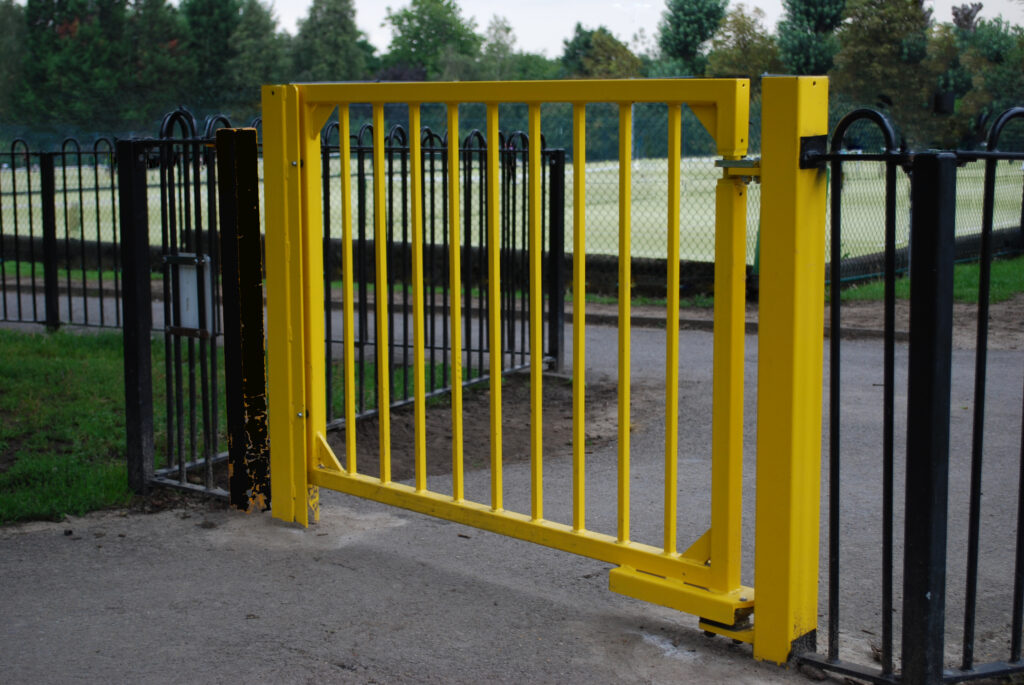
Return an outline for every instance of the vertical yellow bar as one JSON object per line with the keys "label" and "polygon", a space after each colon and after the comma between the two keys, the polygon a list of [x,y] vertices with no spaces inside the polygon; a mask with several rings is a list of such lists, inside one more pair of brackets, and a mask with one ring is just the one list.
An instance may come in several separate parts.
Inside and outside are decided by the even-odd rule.
{"label": "vertical yellow bar", "polygon": [[543,437],[542,426],[543,322],[541,215],[541,112],[539,103],[529,103],[528,113],[529,253],[530,323],[529,328],[531,363],[531,515],[534,520],[543,519]]}
{"label": "vertical yellow bar", "polygon": [[346,468],[349,473],[355,473],[357,468],[356,439],[356,393],[355,378],[354,274],[352,211],[350,118],[349,105],[339,105],[340,178],[342,225],[342,280],[344,347],[343,361],[344,365],[344,408],[346,452]]}
{"label": "vertical yellow bar", "polygon": [[414,469],[416,490],[422,493],[426,488],[425,369],[425,316],[424,312],[425,284],[423,262],[423,190],[421,140],[421,112],[419,103],[409,103],[410,177],[411,197],[412,271],[413,322],[414,428]]}
{"label": "vertical yellow bar", "polygon": [[498,104],[488,104],[486,125],[487,161],[488,283],[490,405],[491,463],[491,505],[493,510],[501,510],[503,506],[502,423],[502,352],[500,268],[501,244],[500,195],[501,187],[499,158],[500,154]]}
{"label": "vertical yellow bar", "polygon": [[619,103],[619,271],[618,384],[618,542],[627,542],[630,538],[630,389],[631,366],[630,362],[631,290],[631,194],[632,108],[631,103]]}
{"label": "vertical yellow bar", "polygon": [[[302,194],[301,212],[302,220],[301,250],[302,254],[302,284],[301,293],[303,317],[302,337],[304,350],[305,398],[304,422],[307,449],[305,462],[307,469],[315,469],[318,457],[313,446],[317,444],[317,435],[326,436],[326,391],[323,256],[322,181],[320,131],[327,117],[322,108],[313,108],[304,104],[300,87],[299,93],[301,142],[299,170]],[[307,486],[306,500],[314,521],[319,521],[319,492],[317,486]]]}
{"label": "vertical yellow bar", "polygon": [[577,102],[573,108],[573,346],[573,527],[577,532],[585,529],[585,464],[586,456],[585,417],[585,345],[586,236],[585,209],[586,123],[586,105]]}
{"label": "vertical yellow bar", "polygon": [[299,170],[301,140],[298,93],[296,87],[275,85],[262,88],[265,192],[268,352],[268,395],[269,433],[276,446],[271,453],[271,477],[274,487],[272,514],[275,518],[308,524],[306,501],[306,441],[303,415],[305,411],[303,329],[301,296],[302,246],[301,180]]}
{"label": "vertical yellow bar", "polygon": [[678,437],[679,335],[680,241],[680,215],[681,105],[672,103],[668,107],[667,268],[666,371],[666,386],[664,508],[664,550],[667,555],[675,554],[677,550]]}
{"label": "vertical yellow bar", "polygon": [[463,452],[462,333],[461,266],[460,231],[460,202],[459,145],[460,141],[458,103],[449,103],[447,107],[449,192],[448,198],[449,208],[450,286],[451,330],[450,334],[451,348],[452,456],[453,499],[461,502],[464,498]]}
{"label": "vertical yellow bar", "polygon": [[711,582],[714,590],[730,591],[740,586],[742,491],[746,247],[746,188],[740,179],[721,178],[716,185],[716,242],[713,358],[712,439],[711,555]]}
{"label": "vertical yellow bar", "polygon": [[800,138],[827,134],[827,79],[823,77],[773,77],[763,79],[760,317],[758,343],[757,481],[755,566],[757,614],[754,644],[754,657],[781,663],[787,660],[794,642],[803,639],[812,640],[817,623],[823,340],[824,258],[826,174],[823,170],[799,168]]}
{"label": "vertical yellow bar", "polygon": [[373,175],[375,263],[376,340],[377,362],[377,395],[379,435],[380,480],[385,483],[391,481],[390,428],[390,383],[387,296],[387,253],[388,247],[386,223],[384,117],[383,104],[375,103],[372,110],[373,134]]}

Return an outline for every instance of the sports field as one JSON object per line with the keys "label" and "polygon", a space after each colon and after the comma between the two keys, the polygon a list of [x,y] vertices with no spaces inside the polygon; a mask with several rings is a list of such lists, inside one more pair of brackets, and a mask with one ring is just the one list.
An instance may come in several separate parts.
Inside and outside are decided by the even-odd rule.
{"label": "sports field", "polygon": [[[113,170],[107,166],[57,169],[57,239],[65,237],[112,243],[116,226],[116,193],[111,188]],[[842,254],[847,258],[880,252],[883,247],[883,169],[879,163],[853,162],[844,166]],[[640,159],[632,162],[632,256],[648,258],[666,258],[667,161],[663,159]],[[714,244],[714,186],[722,171],[715,168],[713,158],[688,158],[683,160],[680,259],[712,261]],[[618,162],[597,162],[586,165],[587,252],[593,254],[618,254]],[[42,236],[38,169],[0,170],[0,235]],[[961,237],[978,231],[981,219],[983,164],[972,163],[958,169],[957,232]],[[999,162],[996,187],[995,228],[1020,226],[1022,187],[1022,172],[1020,163]],[[175,213],[180,227],[187,212],[194,228],[197,215],[204,229],[207,223],[207,194],[205,188],[198,194],[175,194]],[[434,184],[425,183],[427,220],[432,203],[435,208],[433,240],[441,242],[441,211],[445,202],[438,163]],[[149,209],[151,241],[160,242],[162,214],[158,171],[150,171]],[[753,263],[757,238],[760,186],[753,183],[748,194],[747,262]],[[898,240],[905,245],[908,225],[909,182],[904,173],[898,173]],[[566,164],[566,251],[573,250],[572,219],[573,171],[571,163]],[[340,192],[331,193],[332,237],[340,235]],[[476,191],[470,201],[473,226],[481,226],[481,209]],[[394,210],[400,222],[400,174],[396,164]],[[368,216],[372,216],[372,173],[366,174]],[[340,159],[332,158],[331,175],[336,183],[340,177]],[[471,171],[474,188],[479,188],[481,172],[476,166]],[[522,206],[522,185],[516,200]],[[353,193],[356,175],[353,161]]]}

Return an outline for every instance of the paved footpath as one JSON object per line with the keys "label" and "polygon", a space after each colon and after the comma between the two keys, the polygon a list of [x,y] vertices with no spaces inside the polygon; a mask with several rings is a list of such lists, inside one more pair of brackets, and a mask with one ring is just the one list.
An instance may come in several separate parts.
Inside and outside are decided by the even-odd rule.
{"label": "paved footpath", "polygon": [[[114,511],[58,523],[33,523],[0,529],[0,663],[3,683],[153,683],[236,682],[259,683],[786,683],[806,680],[797,670],[752,661],[749,647],[702,635],[693,617],[613,594],[606,589],[609,565],[322,490],[322,523],[305,530],[262,515],[244,515],[201,504],[150,515]],[[634,332],[633,518],[636,538],[651,541],[659,535],[662,422],[656,409],[663,389],[663,331],[637,328]],[[681,529],[698,536],[706,525],[711,373],[709,332],[683,331],[681,359]],[[867,477],[878,452],[880,348],[878,341],[850,341],[846,346],[849,417],[845,430],[852,477]],[[871,513],[878,496],[854,494],[846,525],[858,536],[845,573],[863,586],[847,587],[853,611],[844,617],[844,649],[862,659],[871,649],[863,632],[874,618],[871,600],[879,584],[859,576],[873,565]],[[605,531],[614,522],[614,441],[594,448],[588,468],[588,524]],[[1020,411],[1022,352],[995,354],[996,420]],[[545,468],[546,514],[555,521],[566,519],[570,470],[564,447],[553,446]],[[615,328],[589,327],[588,383],[610,379],[615,367]],[[747,336],[746,511],[753,507],[756,337]],[[514,464],[504,471],[509,508],[522,507],[529,492],[528,464]],[[752,582],[753,516],[745,516],[744,582]],[[488,472],[467,473],[467,496],[480,499],[487,492]],[[1016,428],[994,446],[1011,462]],[[970,357],[957,356],[958,368],[970,365]],[[900,368],[905,370],[905,349],[900,350]]]}

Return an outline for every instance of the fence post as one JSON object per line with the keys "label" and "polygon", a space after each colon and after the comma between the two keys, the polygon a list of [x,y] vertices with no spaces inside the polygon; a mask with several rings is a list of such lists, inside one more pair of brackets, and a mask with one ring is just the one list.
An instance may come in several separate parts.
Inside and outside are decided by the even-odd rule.
{"label": "fence post", "polygon": [[941,682],[943,673],[950,402],[951,388],[952,304],[956,178],[956,156],[951,153],[926,153],[913,157],[911,200],[912,211],[910,244],[913,278],[911,282],[907,444],[902,660],[904,681],[912,683]]}
{"label": "fence post", "polygon": [[40,170],[43,231],[43,262],[44,284],[45,324],[48,331],[56,331],[60,326],[58,283],[58,254],[56,232],[55,203],[55,153],[40,153]]}
{"label": "fence post", "polygon": [[125,394],[125,404],[127,447],[126,451],[129,485],[135,492],[145,493],[153,476],[154,460],[153,410],[151,343],[152,318],[147,187],[147,145],[139,141],[123,140],[117,142],[118,185],[121,234],[121,247]]}
{"label": "fence post", "polygon": [[761,247],[759,297],[758,376],[755,575],[756,583],[754,657],[781,663],[794,651],[814,649],[817,619],[823,355],[826,172],[820,168],[800,169],[801,148],[826,136],[828,79],[824,77],[774,77],[763,79]]}
{"label": "fence post", "polygon": [[264,358],[264,332],[261,239],[259,207],[258,151],[256,129],[219,129],[216,134],[216,152],[219,196],[225,374],[225,390],[229,455],[229,489],[231,506],[248,512],[268,510],[270,504],[269,453],[267,422],[266,378]]}
{"label": "fence post", "polygon": [[565,149],[550,150],[549,162],[550,170],[549,225],[550,235],[549,258],[549,305],[548,334],[549,354],[553,357],[552,370],[561,373],[564,369],[564,300],[565,284],[564,261],[565,175]]}

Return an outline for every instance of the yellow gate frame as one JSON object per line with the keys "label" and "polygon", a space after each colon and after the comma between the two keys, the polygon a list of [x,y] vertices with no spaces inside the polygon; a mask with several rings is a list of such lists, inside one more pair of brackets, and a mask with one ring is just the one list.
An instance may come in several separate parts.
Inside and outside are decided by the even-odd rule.
{"label": "yellow gate frame", "polygon": [[[819,171],[799,169],[801,138],[826,134],[827,82],[824,78],[764,78],[761,167],[746,159],[750,84],[745,79],[273,85],[263,87],[269,402],[273,517],[305,524],[318,517],[318,490],[321,486],[616,564],[609,581],[612,590],[701,616],[702,628],[753,644],[755,657],[783,663],[798,640],[812,638],[816,627],[821,414],[825,182]],[[542,355],[540,145],[530,145],[528,154],[531,389],[531,511],[511,512],[503,507],[501,428],[501,377],[498,145],[487,147],[491,413],[491,502],[473,502],[464,498],[462,452],[462,371],[459,230],[450,233],[453,496],[429,491],[426,482],[423,254],[423,189],[419,132],[421,103],[443,103],[448,108],[449,226],[459,226],[458,105],[486,103],[487,140],[498,140],[498,105],[527,103],[529,141],[540,141],[542,102],[572,103],[574,127],[574,368],[582,371],[585,361],[585,124],[587,103],[612,102],[619,106],[619,160],[630,160],[632,103],[665,102],[669,110],[667,254],[679,254],[681,105],[689,106],[715,140],[724,171],[716,189],[716,234],[711,527],[684,553],[676,550],[679,326],[666,326],[666,426],[663,547],[630,540],[630,164],[619,164],[619,273],[618,523],[616,536],[588,531],[584,515],[584,374],[574,377],[572,524],[556,523],[543,518],[541,413]],[[345,423],[355,422],[352,215],[349,104],[372,104],[374,169],[384,168],[384,104],[409,105],[414,341],[414,485],[390,480],[390,380],[386,345],[377,346],[380,478],[358,474],[355,430],[347,430],[344,465],[326,443],[320,129],[337,107],[341,148]],[[761,254],[755,583],[758,593],[740,584],[745,293],[746,177],[762,176]],[[375,246],[386,245],[384,178],[374,173]],[[668,259],[668,321],[679,320],[679,262]],[[387,340],[387,297],[376,298],[376,340]],[[385,250],[376,249],[377,293],[387,290]]]}

